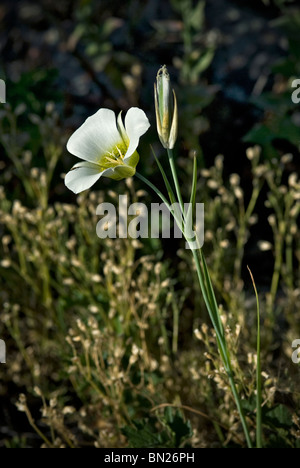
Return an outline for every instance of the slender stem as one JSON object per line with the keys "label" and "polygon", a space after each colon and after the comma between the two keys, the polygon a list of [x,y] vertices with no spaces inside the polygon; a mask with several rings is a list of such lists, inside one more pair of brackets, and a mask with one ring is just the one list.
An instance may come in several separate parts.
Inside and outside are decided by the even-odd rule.
{"label": "slender stem", "polygon": [[137,171],[135,175],[142,181],[150,187],[161,199],[166,205],[168,208],[169,210],[170,208],[170,206],[166,198],[158,188],[147,179],[139,173]]}
{"label": "slender stem", "polygon": [[179,202],[183,213],[184,213],[184,205],[182,197],[179,183],[178,179],[177,172],[174,159],[173,150],[169,149],[167,149],[168,156],[171,169],[174,182],[177,196]]}
{"label": "slender stem", "polygon": [[[211,308],[207,305],[208,312],[216,333],[217,337],[218,345],[222,360],[229,380],[232,391],[236,404],[244,432],[248,447],[248,448],[252,448],[252,444],[251,439],[249,433],[248,427],[243,410],[234,379],[233,373],[232,366],[226,343],[225,338],[220,327],[220,322],[216,321],[216,317],[212,313]],[[199,260],[197,254],[193,251],[194,258],[198,275],[200,285],[203,295],[204,295],[203,281],[202,272]],[[214,295],[213,289],[210,294]],[[219,311],[216,311],[218,315],[219,317]]]}
{"label": "slender stem", "polygon": [[275,302],[278,289],[281,271],[283,260],[283,251],[282,253],[283,238],[280,232],[278,232],[275,239],[275,260],[274,271],[272,279],[270,293],[269,295],[268,314],[273,324],[274,318],[274,310],[273,310]]}
{"label": "slender stem", "polygon": [[173,331],[172,350],[173,354],[176,354],[178,350],[179,327],[179,316],[180,314],[178,305],[174,299],[173,304]]}
{"label": "slender stem", "polygon": [[[209,272],[203,273],[198,255],[196,250],[192,249],[194,259],[201,291],[213,326],[216,332],[218,348],[230,383],[231,388],[236,404],[244,432],[248,448],[252,448],[252,444],[246,420],[234,379],[231,361],[227,347],[226,341],[223,328],[212,285],[208,273]],[[177,222],[175,215],[171,210],[169,203],[159,189],[147,179],[140,174],[136,173],[137,177],[149,186],[161,199],[166,205],[171,212]],[[177,195],[180,195],[179,199],[182,207],[184,206],[181,195],[177,177],[174,181],[176,188]],[[204,257],[201,251],[201,259],[204,266],[204,271],[206,271],[206,266]],[[185,239],[188,243],[189,239]]]}
{"label": "slender stem", "polygon": [[136,172],[136,176],[147,185],[156,193],[166,206],[174,218],[180,230],[181,229],[182,231],[182,220],[177,217],[176,211],[173,211],[171,206],[166,198],[159,189],[146,178],[140,174],[141,173]]}
{"label": "slender stem", "polygon": [[257,391],[256,398],[256,448],[262,448],[262,390],[261,367],[261,347],[260,324],[260,307],[258,294],[254,278],[251,271],[249,267],[247,267],[249,271],[253,285],[255,293],[257,305],[257,354],[256,377],[256,387],[257,385],[256,393]]}

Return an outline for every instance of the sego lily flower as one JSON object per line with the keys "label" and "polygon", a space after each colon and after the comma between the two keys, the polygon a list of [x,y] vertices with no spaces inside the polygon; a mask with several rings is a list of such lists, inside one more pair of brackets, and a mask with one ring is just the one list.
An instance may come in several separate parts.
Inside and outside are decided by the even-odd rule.
{"label": "sego lily flower", "polygon": [[148,130],[150,124],[144,112],[138,108],[131,108],[127,113],[125,119],[125,127],[120,113],[117,120],[114,111],[107,109],[101,109],[95,114],[87,119],[83,125],[71,136],[67,144],[68,151],[79,158],[83,160],[74,166],[70,172],[68,172],[65,178],[65,185],[76,194],[88,189],[103,176],[118,180],[125,178],[132,177],[135,173],[137,164],[139,160],[139,156],[136,150],[138,146],[140,137]]}

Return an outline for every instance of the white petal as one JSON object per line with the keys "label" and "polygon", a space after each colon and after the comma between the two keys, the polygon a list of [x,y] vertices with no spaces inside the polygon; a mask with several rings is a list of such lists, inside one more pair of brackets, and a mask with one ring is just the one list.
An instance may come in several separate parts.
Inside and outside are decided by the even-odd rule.
{"label": "white petal", "polygon": [[79,163],[69,172],[67,174],[65,178],[65,185],[72,191],[76,194],[88,189],[100,178],[104,171],[100,172],[100,167],[94,164],[88,163]]}
{"label": "white petal", "polygon": [[121,144],[123,140],[117,128],[116,121],[116,117],[114,112],[108,109],[100,109],[97,113],[87,119],[84,123],[70,138],[67,144],[68,151],[74,155],[86,161],[93,163],[99,163],[107,152],[111,152],[114,147]]}
{"label": "white petal", "polygon": [[145,113],[140,108],[132,107],[127,113],[125,119],[125,124],[126,132],[130,141],[129,146],[124,159],[124,162],[129,159],[132,154],[134,153],[138,146],[140,137],[149,129],[150,125],[149,121]]}

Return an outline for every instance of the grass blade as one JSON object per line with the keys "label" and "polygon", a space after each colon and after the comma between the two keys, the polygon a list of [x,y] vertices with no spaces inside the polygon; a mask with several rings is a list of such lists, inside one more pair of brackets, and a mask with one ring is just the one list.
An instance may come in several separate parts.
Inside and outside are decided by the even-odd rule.
{"label": "grass blade", "polygon": [[257,392],[256,397],[256,448],[262,448],[262,391],[261,368],[261,358],[260,354],[261,348],[260,325],[260,307],[258,294],[254,278],[251,271],[249,267],[247,267],[250,274],[254,289],[256,297],[257,307],[257,357],[256,380],[256,387],[257,385],[256,392]]}

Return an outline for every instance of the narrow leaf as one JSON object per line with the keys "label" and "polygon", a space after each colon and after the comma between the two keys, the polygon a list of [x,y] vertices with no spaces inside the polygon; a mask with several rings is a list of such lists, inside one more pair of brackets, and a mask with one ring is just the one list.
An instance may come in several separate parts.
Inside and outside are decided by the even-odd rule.
{"label": "narrow leaf", "polygon": [[186,234],[189,239],[191,239],[193,234],[194,234],[193,229],[193,216],[195,205],[196,198],[197,184],[197,160],[196,156],[194,156],[193,177],[191,194],[189,206],[185,222],[185,227],[189,230]]}

